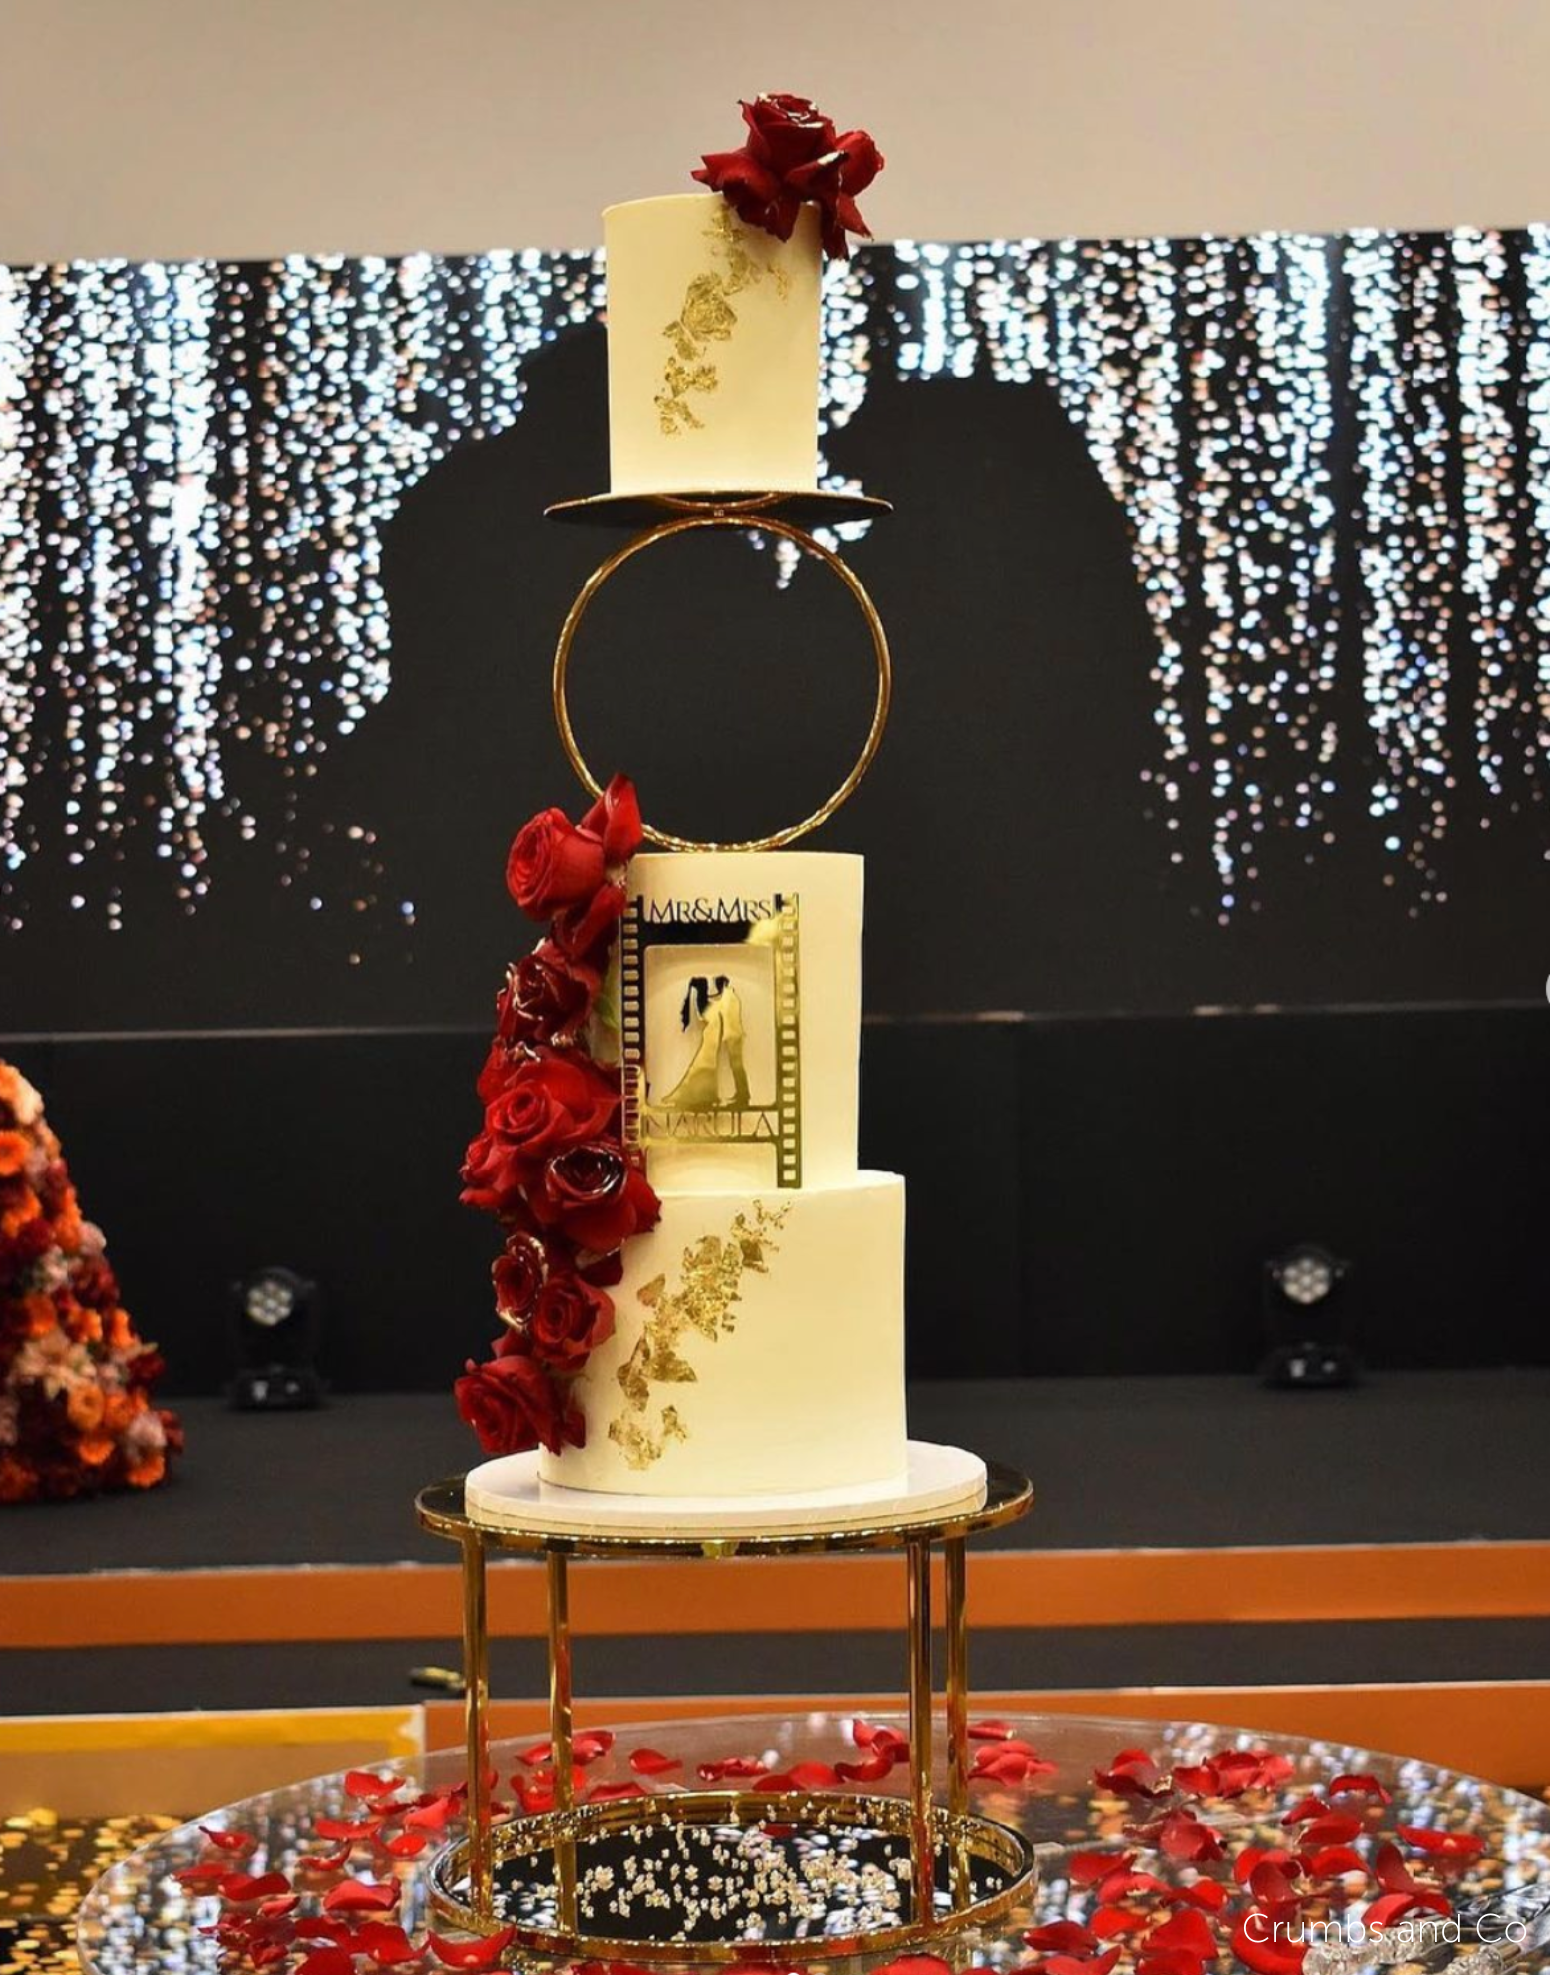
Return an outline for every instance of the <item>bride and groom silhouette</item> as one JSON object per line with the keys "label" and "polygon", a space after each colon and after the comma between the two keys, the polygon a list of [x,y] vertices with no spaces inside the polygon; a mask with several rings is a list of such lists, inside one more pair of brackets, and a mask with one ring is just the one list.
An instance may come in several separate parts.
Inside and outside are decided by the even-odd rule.
{"label": "bride and groom silhouette", "polygon": [[689,981],[682,1006],[681,1025],[686,1034],[697,1023],[698,1033],[693,1056],[681,1079],[660,1102],[660,1109],[701,1111],[724,1108],[721,1093],[723,1056],[732,1078],[731,1107],[740,1110],[750,1106],[750,1089],[744,1061],[745,1031],[741,1000],[727,976],[719,975],[712,984],[707,976],[694,976]]}

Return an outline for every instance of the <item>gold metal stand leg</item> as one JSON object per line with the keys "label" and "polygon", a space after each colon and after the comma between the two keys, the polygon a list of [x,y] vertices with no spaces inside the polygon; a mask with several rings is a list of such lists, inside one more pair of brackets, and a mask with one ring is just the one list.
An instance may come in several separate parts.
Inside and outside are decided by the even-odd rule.
{"label": "gold metal stand leg", "polygon": [[[948,1808],[955,1823],[966,1815],[968,1808],[968,1780],[970,1764],[968,1729],[968,1638],[966,1608],[966,1545],[962,1536],[948,1539],[944,1544],[947,1666],[946,1671],[946,1715],[949,1779]],[[954,1907],[966,1906],[970,1897],[970,1866],[966,1845],[956,1836],[952,1846],[952,1891]]]}
{"label": "gold metal stand leg", "polygon": [[[574,1809],[574,1775],[572,1749],[572,1667],[569,1623],[567,1561],[563,1552],[549,1550],[546,1559],[548,1604],[548,1644],[550,1687],[550,1750],[555,1781],[555,1809],[568,1816]],[[555,1855],[558,1884],[558,1927],[561,1932],[574,1935],[577,1923],[576,1853],[573,1832],[567,1827],[555,1842]]]}
{"label": "gold metal stand leg", "polygon": [[911,1801],[911,1837],[914,1922],[930,1921],[934,1908],[935,1861],[931,1822],[932,1798],[932,1644],[929,1541],[911,1541],[907,1553],[908,1579],[907,1623],[909,1650],[909,1729]]}
{"label": "gold metal stand leg", "polygon": [[465,1708],[468,1785],[467,1806],[469,1826],[469,1905],[480,1919],[492,1919],[492,1844],[488,1749],[489,1658],[488,1643],[486,1555],[485,1540],[480,1532],[470,1529],[461,1538],[463,1598]]}

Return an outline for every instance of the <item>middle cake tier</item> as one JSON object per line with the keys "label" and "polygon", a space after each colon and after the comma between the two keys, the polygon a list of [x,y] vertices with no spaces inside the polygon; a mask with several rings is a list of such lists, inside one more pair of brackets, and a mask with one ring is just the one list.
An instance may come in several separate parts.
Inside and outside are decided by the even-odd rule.
{"label": "middle cake tier", "polygon": [[623,1280],[613,1290],[615,1333],[593,1353],[573,1392],[586,1421],[586,1444],[540,1457],[542,1480],[575,1489],[670,1496],[776,1494],[887,1483],[906,1472],[903,1279],[905,1185],[899,1175],[871,1172],[828,1184],[790,1189],[665,1191],[658,1227],[625,1245]]}

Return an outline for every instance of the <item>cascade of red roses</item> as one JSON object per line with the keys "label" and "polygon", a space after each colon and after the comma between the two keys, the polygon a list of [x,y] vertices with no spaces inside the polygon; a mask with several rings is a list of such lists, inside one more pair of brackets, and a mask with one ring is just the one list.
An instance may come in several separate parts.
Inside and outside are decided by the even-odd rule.
{"label": "cascade of red roses", "polygon": [[477,1088],[485,1107],[484,1127],[467,1149],[462,1200],[495,1216],[506,1236],[493,1270],[496,1309],[503,1326],[487,1363],[469,1362],[455,1389],[459,1409],[490,1455],[585,1444],[585,1420],[572,1395],[573,1381],[615,1325],[610,1289],[622,1278],[621,1244],[656,1223],[660,1206],[637,1160],[622,1144],[616,1013],[608,973],[625,900],[623,867],[642,841],[639,809],[631,782],[617,776],[578,824],[551,807],[518,831],[507,863],[507,886],[519,908],[549,928],[535,949],[511,967],[496,1002],[497,1030]]}
{"label": "cascade of red roses", "polygon": [[124,1307],[100,1229],[83,1219],[58,1140],[45,1119],[40,1094],[12,1065],[0,1061],[0,1503],[64,1499],[121,1487],[151,1487],[164,1478],[169,1456],[183,1444],[177,1418],[153,1405],[150,1392],[164,1365],[158,1353],[138,1337]]}

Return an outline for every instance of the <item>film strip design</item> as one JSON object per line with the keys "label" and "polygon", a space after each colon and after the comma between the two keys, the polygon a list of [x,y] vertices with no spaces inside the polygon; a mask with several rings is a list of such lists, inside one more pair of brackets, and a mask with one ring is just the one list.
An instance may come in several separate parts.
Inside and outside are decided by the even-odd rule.
{"label": "film strip design", "polygon": [[[768,1146],[773,1154],[776,1183],[782,1190],[802,1185],[799,898],[793,894],[776,894],[771,918],[720,918],[701,922],[647,921],[639,898],[631,899],[622,918],[618,947],[623,1139],[649,1161],[653,1147],[688,1143]],[[666,1094],[647,1059],[646,964],[650,950],[735,946],[756,941],[767,947],[773,970],[773,1095],[756,1102],[750,1092],[712,1099],[698,1092],[668,1102],[691,1081],[686,1075]],[[743,1085],[740,1034],[735,1042],[719,1045],[737,1057],[736,1083]]]}

